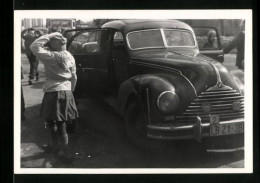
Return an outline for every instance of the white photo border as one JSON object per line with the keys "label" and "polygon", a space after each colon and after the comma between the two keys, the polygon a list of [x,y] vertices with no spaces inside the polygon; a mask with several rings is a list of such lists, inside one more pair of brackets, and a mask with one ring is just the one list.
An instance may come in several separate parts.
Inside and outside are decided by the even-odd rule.
{"label": "white photo border", "polygon": [[[253,67],[253,60],[252,15],[252,10],[248,9],[235,10],[231,9],[227,10],[222,10],[217,9],[213,10],[15,10],[14,13],[14,173],[17,174],[188,174],[207,174],[212,173],[216,174],[235,173],[253,173]],[[20,117],[21,105],[20,107],[21,99],[21,64],[20,60],[21,56],[21,20],[25,18],[81,18],[84,17],[88,17],[88,19],[245,19],[245,56],[246,60],[245,69],[245,120],[247,123],[245,126],[245,144],[244,148],[245,152],[244,164],[244,168],[180,168],[157,168],[137,169],[129,168],[119,169],[97,168],[93,169],[61,168],[55,169],[51,168],[21,168],[20,156],[21,142],[21,121]]]}

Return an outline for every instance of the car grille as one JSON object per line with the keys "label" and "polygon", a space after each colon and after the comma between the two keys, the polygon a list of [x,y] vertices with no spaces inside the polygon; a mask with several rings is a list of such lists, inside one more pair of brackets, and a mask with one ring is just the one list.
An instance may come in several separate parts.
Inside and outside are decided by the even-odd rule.
{"label": "car grille", "polygon": [[[196,117],[198,116],[200,117],[202,121],[200,122],[205,123],[209,123],[209,115],[219,115],[219,121],[226,121],[234,119],[243,118],[244,116],[244,97],[239,93],[235,90],[229,89],[225,89],[227,90],[221,90],[207,91],[203,92],[192,102],[190,104],[185,111],[182,116],[176,116],[177,123],[178,122],[180,122],[188,124],[194,124]],[[210,103],[211,107],[211,111],[207,113],[203,111],[201,105],[206,102]],[[238,102],[240,103],[240,107],[238,109],[234,110],[232,106],[234,102]]]}

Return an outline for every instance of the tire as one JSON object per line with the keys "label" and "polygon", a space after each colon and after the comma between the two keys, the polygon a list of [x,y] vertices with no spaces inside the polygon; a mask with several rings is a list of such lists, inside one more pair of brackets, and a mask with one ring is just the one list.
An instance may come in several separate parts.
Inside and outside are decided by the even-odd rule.
{"label": "tire", "polygon": [[140,105],[135,101],[136,102],[131,102],[127,107],[124,117],[125,125],[125,129],[127,137],[131,144],[132,144],[144,150],[157,150],[161,148],[159,147],[163,145],[162,141],[157,140],[153,139],[149,139],[147,136],[147,122],[144,111],[142,109]]}

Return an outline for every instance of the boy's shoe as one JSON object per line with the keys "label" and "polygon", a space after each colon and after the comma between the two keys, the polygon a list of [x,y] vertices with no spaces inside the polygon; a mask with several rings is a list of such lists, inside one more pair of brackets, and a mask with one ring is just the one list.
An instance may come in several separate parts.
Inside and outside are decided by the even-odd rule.
{"label": "boy's shoe", "polygon": [[57,155],[60,160],[64,163],[67,164],[71,164],[74,160],[75,158],[70,154],[72,153],[64,153],[63,151],[59,151],[59,153]]}
{"label": "boy's shoe", "polygon": [[57,154],[59,150],[50,146],[51,145],[41,145],[41,149],[45,151],[46,153],[51,154]]}

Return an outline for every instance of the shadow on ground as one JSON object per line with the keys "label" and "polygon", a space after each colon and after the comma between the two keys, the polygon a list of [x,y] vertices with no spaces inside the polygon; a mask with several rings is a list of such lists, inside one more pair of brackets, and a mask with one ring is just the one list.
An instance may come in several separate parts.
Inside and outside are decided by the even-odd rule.
{"label": "shadow on ground", "polygon": [[[79,130],[77,133],[70,135],[70,146],[76,158],[73,163],[68,165],[60,163],[54,165],[59,168],[215,168],[222,167],[234,162],[240,161],[244,159],[244,153],[243,149],[227,151],[204,151],[198,147],[189,144],[181,143],[181,145],[176,145],[176,143],[161,143],[157,150],[152,151],[143,149],[132,145],[127,139],[124,132],[122,118],[112,111],[110,107],[99,100],[89,98],[87,99],[79,99],[79,103],[78,107],[80,118]],[[30,107],[26,108],[26,113],[27,119],[22,121],[21,140],[22,145],[21,152],[21,163],[22,167],[38,168],[47,167],[52,167],[51,162],[57,162],[56,158],[45,153],[40,147],[41,144],[46,144],[49,138],[48,129],[44,129],[44,120],[39,115],[40,105]]]}

